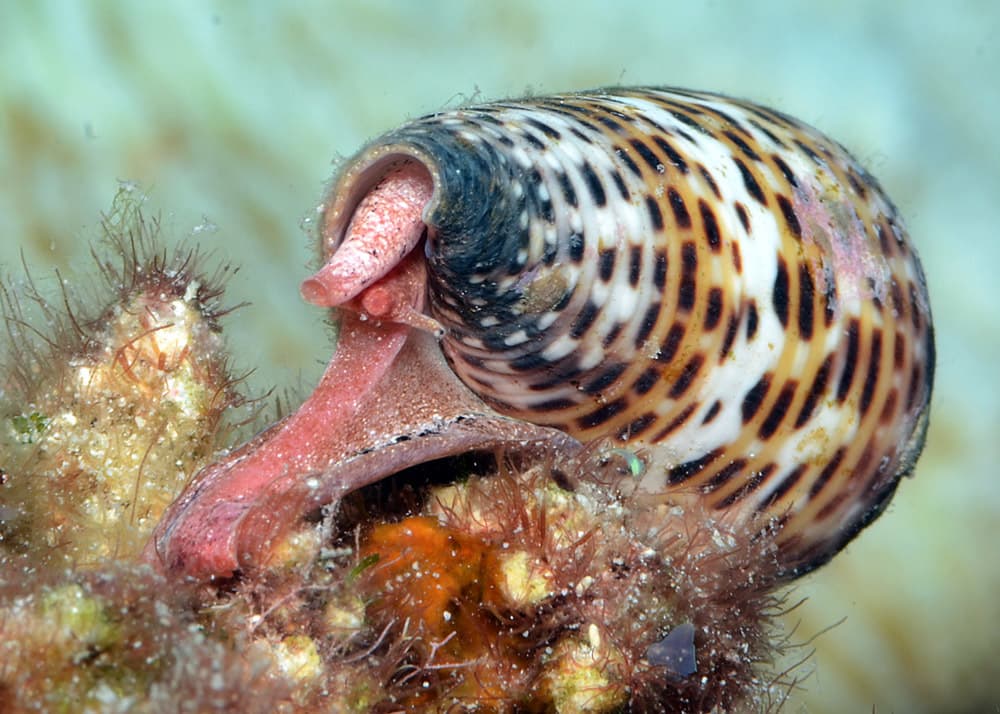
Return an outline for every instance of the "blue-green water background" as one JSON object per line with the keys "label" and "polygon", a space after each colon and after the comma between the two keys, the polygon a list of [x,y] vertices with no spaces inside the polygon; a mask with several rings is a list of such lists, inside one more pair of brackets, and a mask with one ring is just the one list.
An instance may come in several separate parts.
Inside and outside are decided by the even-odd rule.
{"label": "blue-green water background", "polygon": [[905,216],[928,274],[938,336],[939,368],[929,445],[914,480],[904,483],[890,510],[836,561],[798,586],[794,595],[810,598],[789,617],[800,641],[846,616],[847,620],[809,645],[817,650],[805,668],[815,670],[786,710],[817,712],[996,712],[1000,706],[1000,484],[1000,371],[994,363],[1000,343],[996,274],[1000,265],[1000,5],[987,0],[946,3],[850,0],[834,3],[744,2],[311,2],[280,10],[268,3],[0,2],[0,270],[20,274],[20,251],[39,277],[58,267],[67,278],[92,272],[87,243],[122,180],[149,189],[148,211],[161,214],[168,236],[190,236],[243,267],[230,288],[231,301],[252,300],[227,326],[239,365],[256,367],[255,386],[308,387],[331,351],[319,312],[300,303],[297,287],[312,256],[300,224],[320,199],[334,159],[404,119],[470,99],[578,89],[615,83],[670,84],[723,91],[771,104],[816,125],[846,145],[878,176]]}

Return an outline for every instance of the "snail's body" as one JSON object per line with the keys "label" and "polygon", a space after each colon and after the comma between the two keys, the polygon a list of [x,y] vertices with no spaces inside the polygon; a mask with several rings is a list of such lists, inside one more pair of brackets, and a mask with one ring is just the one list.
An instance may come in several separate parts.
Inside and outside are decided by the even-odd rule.
{"label": "snail's body", "polygon": [[[924,275],[896,211],[876,182],[844,149],[805,124],[758,105],[712,94],[662,89],[614,89],[461,108],[415,120],[375,140],[345,164],[326,204],[322,232],[325,267],[303,286],[308,300],[327,306],[344,305],[385,320],[419,325],[406,311],[423,311],[444,329],[441,349],[458,378],[490,407],[506,417],[563,431],[583,443],[606,437],[651,454],[641,487],[683,503],[694,499],[736,521],[777,530],[781,573],[797,574],[825,562],[884,507],[900,477],[910,471],[922,445],[933,370],[933,339]],[[401,309],[382,300],[396,263],[417,252],[425,256],[427,302],[409,300]],[[386,239],[384,224],[400,234]]]}

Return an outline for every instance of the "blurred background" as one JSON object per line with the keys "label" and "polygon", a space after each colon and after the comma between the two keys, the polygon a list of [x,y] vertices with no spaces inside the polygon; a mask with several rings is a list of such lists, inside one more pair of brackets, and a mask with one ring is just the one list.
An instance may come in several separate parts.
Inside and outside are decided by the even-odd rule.
{"label": "blurred background", "polygon": [[258,368],[250,380],[258,393],[273,385],[306,393],[331,352],[321,312],[300,302],[297,287],[314,255],[302,222],[308,222],[339,157],[349,155],[369,138],[411,117],[474,99],[581,89],[610,84],[671,84],[735,94],[778,107],[820,128],[850,148],[880,180],[905,216],[928,275],[938,337],[939,363],[928,447],[913,480],[902,484],[890,510],[832,563],[797,585],[791,597],[808,599],[787,618],[799,643],[845,618],[792,656],[816,649],[803,670],[813,672],[784,709],[793,712],[1000,712],[1000,368],[1000,313],[990,301],[1000,260],[1000,131],[1000,5],[987,0],[945,3],[851,0],[836,3],[758,2],[441,2],[300,2],[292,10],[261,2],[0,2],[0,273],[21,276],[21,254],[43,287],[55,291],[53,267],[66,277],[94,275],[88,245],[120,185],[137,185],[148,192],[147,213],[160,216],[167,237],[192,237],[223,260],[242,265],[228,292],[231,302],[251,301],[225,325],[239,365]]}

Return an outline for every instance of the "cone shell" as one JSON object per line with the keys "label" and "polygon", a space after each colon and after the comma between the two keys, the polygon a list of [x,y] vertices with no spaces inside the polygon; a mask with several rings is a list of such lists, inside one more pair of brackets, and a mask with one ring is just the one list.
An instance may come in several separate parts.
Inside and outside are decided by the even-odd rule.
{"label": "cone shell", "polygon": [[647,455],[641,488],[685,504],[694,499],[725,518],[776,530],[782,574],[797,575],[825,562],[885,507],[900,477],[910,472],[923,444],[934,365],[933,335],[926,285],[919,261],[895,208],[875,180],[844,148],[796,119],[755,104],[709,93],[673,89],[619,88],[472,106],[419,118],[375,140],[345,165],[326,204],[322,241],[326,256],[336,250],[358,202],[393,166],[414,161],[426,167],[434,182],[434,196],[424,209],[430,312],[448,330],[441,347],[457,375],[492,407],[511,416],[564,430],[584,442],[606,437]]}

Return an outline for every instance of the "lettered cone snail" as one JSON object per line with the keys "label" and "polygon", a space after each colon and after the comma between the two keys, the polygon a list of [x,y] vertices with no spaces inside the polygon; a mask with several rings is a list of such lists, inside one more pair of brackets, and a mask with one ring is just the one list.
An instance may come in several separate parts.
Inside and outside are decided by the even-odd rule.
{"label": "lettered cone snail", "polygon": [[302,284],[303,297],[314,304],[341,309],[341,332],[334,359],[316,391],[297,412],[197,476],[158,528],[147,554],[164,569],[200,577],[225,576],[254,562],[291,518],[414,463],[475,448],[545,444],[569,451],[600,438],[652,455],[638,487],[774,533],[780,575],[791,578],[824,563],[885,508],[900,478],[911,471],[923,445],[934,366],[933,329],[922,267],[895,209],[874,178],[839,145],[805,124],[768,108],[715,94],[674,89],[616,88],[466,107],[422,117],[376,139],[343,166],[326,203],[321,225],[324,266]]}

